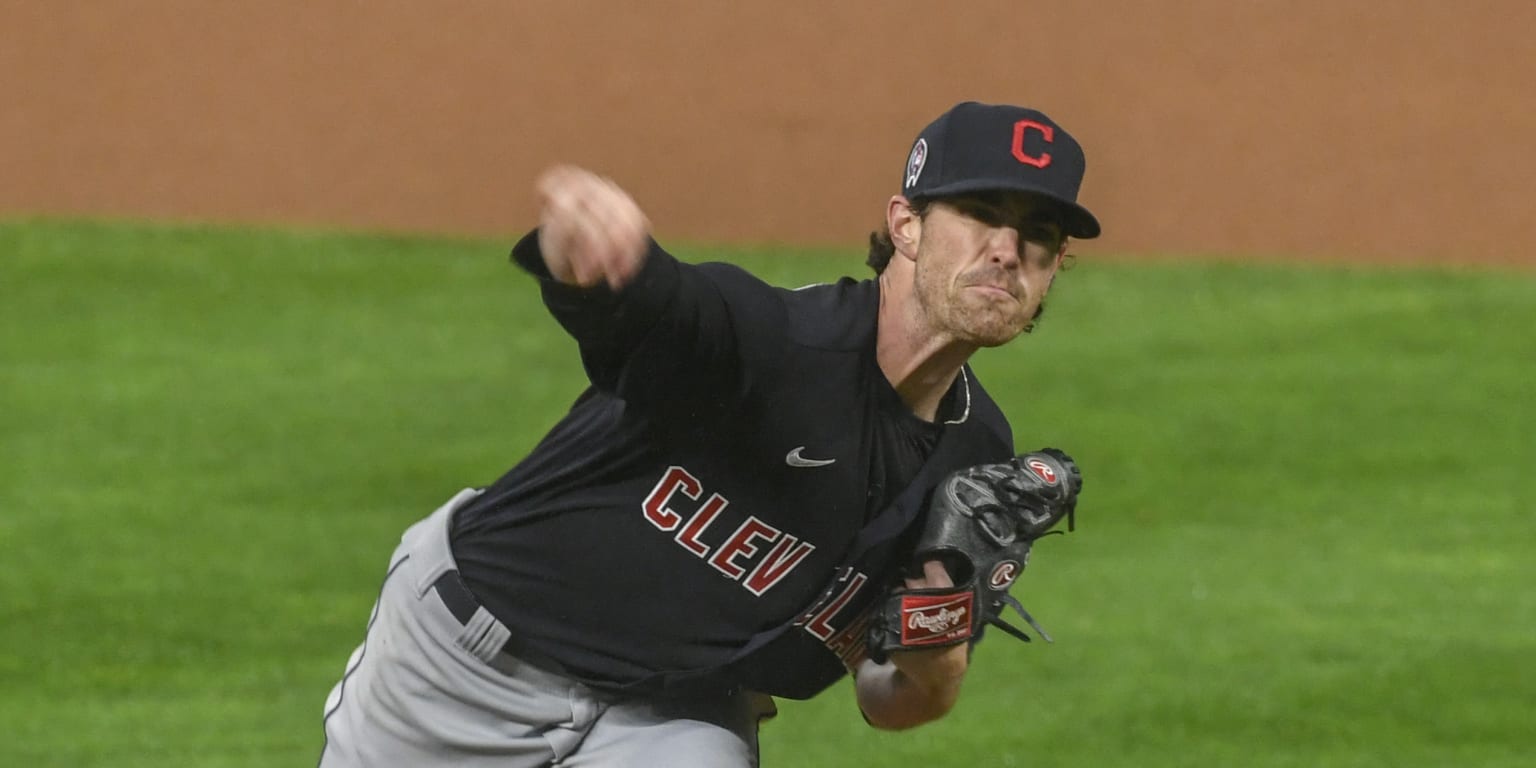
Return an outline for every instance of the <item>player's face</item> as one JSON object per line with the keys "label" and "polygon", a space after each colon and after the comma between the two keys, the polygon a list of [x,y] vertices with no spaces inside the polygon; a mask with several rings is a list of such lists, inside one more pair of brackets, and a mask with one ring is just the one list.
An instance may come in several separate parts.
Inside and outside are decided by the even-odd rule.
{"label": "player's face", "polygon": [[1042,303],[1065,249],[1060,228],[1045,208],[1027,195],[990,193],[935,201],[923,219],[914,279],[917,298],[934,331],[983,347],[998,346],[1018,336],[1029,324]]}

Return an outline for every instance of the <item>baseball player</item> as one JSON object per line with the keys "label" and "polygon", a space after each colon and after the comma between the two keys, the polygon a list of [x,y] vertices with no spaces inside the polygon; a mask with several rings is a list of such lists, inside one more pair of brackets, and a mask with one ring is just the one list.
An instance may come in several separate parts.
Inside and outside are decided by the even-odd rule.
{"label": "baseball player", "polygon": [[966,362],[978,348],[1003,345],[1033,327],[1071,238],[1095,238],[1100,224],[1077,200],[1085,159],[1075,139],[1038,110],[967,102],[948,111],[920,132],[904,167],[902,191],[886,204],[884,229],[871,235],[872,278],[784,291],[728,264],[682,264],[652,240],[641,208],[613,182],[578,168],[557,167],[539,178],[540,226],[515,244],[511,260],[539,284],[549,313],[574,339],[591,384],[532,452],[489,487],[464,489],[406,531],[392,557],[364,639],[325,703],[322,766],[756,766],[757,725],[773,713],[773,697],[810,698],[851,671],[859,709],[875,728],[904,729],[937,719],[951,710],[983,624],[1021,634],[1000,617],[1011,584],[1027,560],[1030,542],[1073,511],[1082,480],[1070,458],[1052,449],[1016,456],[1009,423]]}

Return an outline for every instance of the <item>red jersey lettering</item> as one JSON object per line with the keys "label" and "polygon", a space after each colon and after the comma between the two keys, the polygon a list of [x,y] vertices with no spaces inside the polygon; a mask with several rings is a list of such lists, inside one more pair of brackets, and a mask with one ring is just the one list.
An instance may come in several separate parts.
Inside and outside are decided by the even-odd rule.
{"label": "red jersey lettering", "polygon": [[[781,582],[816,549],[815,545],[788,534],[755,516],[747,516],[721,545],[716,546],[704,540],[705,531],[732,505],[726,497],[718,493],[708,493],[700,479],[681,466],[669,466],[641,503],[642,514],[649,523],[664,532],[676,532],[673,539],[683,550],[706,561],[711,567],[740,585],[754,596],[760,596]],[[707,494],[709,498],[691,512],[673,506],[681,497],[697,501]]]}
{"label": "red jersey lettering", "polygon": [[754,517],[749,517],[715,553],[709,560],[710,564],[732,579],[740,579],[745,572],[745,568],[734,561],[740,557],[750,558],[757,553],[759,547],[753,540],[758,538],[771,542],[781,535],[780,531]]}
{"label": "red jersey lettering", "polygon": [[668,502],[674,493],[680,490],[689,498],[697,500],[702,492],[702,486],[698,480],[681,467],[672,465],[666,472],[661,479],[648,495],[642,505],[645,517],[660,530],[667,531],[675,530],[681,520],[681,516],[668,507]]}
{"label": "red jersey lettering", "polygon": [[742,586],[754,594],[760,595],[777,583],[815,548],[814,544],[799,541],[793,536],[785,534],[746,579]]}
{"label": "red jersey lettering", "polygon": [[854,670],[863,659],[867,657],[866,630],[875,613],[872,605],[846,627],[825,643],[827,648],[837,655],[848,669]]}
{"label": "red jersey lettering", "polygon": [[704,505],[678,534],[676,539],[679,544],[701,558],[708,554],[709,547],[698,540],[700,534],[729,503],[725,498],[717,494],[712,494]]}
{"label": "red jersey lettering", "polygon": [[855,573],[850,581],[844,586],[843,590],[837,597],[806,624],[805,629],[813,635],[824,642],[830,639],[836,631],[829,623],[830,619],[844,607],[854,596],[868,579],[863,573]]}

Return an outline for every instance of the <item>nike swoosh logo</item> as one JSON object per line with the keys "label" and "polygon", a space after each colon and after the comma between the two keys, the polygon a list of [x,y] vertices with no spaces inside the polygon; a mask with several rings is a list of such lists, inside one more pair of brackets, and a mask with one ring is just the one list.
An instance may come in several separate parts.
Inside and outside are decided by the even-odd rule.
{"label": "nike swoosh logo", "polygon": [[799,446],[790,451],[785,458],[786,464],[792,467],[817,467],[829,465],[835,463],[836,459],[811,459],[802,457],[801,453],[805,448],[805,446]]}

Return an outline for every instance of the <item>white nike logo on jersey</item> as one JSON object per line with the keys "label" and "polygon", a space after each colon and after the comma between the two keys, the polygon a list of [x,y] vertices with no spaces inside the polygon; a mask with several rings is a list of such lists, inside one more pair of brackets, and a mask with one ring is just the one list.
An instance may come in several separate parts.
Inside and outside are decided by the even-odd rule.
{"label": "white nike logo on jersey", "polygon": [[818,467],[832,464],[837,460],[833,459],[810,459],[802,457],[801,453],[805,448],[805,446],[799,446],[790,451],[786,456],[786,464],[792,467]]}

